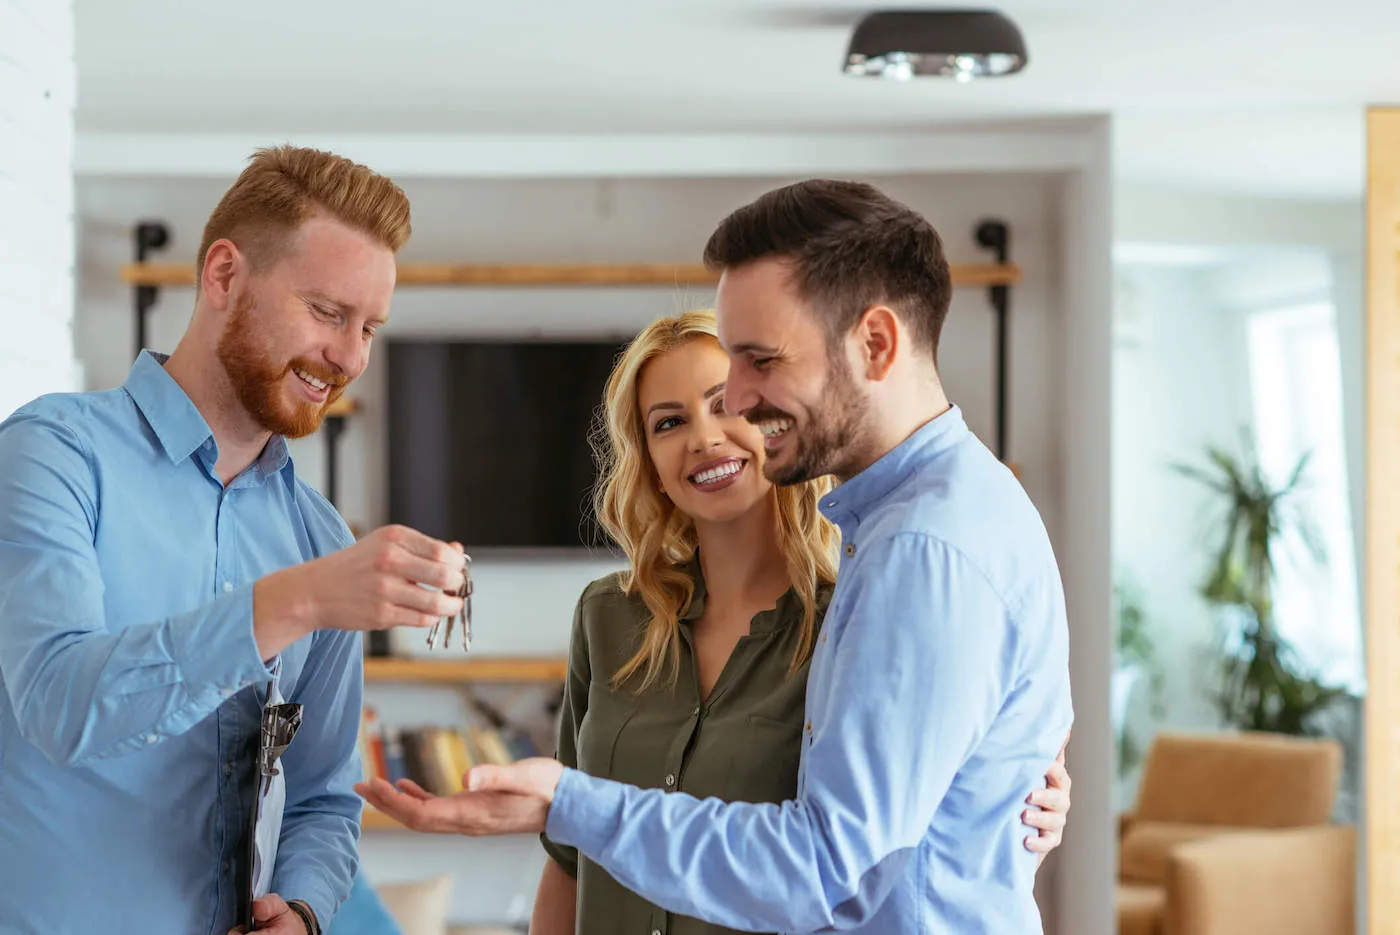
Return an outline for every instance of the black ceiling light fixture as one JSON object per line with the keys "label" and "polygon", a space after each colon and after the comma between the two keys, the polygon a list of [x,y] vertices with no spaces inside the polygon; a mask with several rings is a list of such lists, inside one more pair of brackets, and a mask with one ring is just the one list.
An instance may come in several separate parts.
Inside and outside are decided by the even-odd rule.
{"label": "black ceiling light fixture", "polygon": [[1024,40],[1014,22],[996,10],[929,9],[877,11],[863,18],[855,28],[844,64],[845,74],[902,81],[924,76],[951,77],[960,83],[983,77],[999,77],[1020,71],[1029,60]]}

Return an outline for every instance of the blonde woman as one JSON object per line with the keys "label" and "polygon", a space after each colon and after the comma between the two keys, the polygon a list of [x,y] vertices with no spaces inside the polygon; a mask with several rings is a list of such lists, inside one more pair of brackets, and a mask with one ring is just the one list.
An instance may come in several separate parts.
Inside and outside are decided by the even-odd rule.
{"label": "blonde woman", "polygon": [[[597,580],[584,590],[575,613],[557,756],[564,765],[622,782],[732,801],[783,802],[796,794],[808,665],[836,575],[834,528],[817,511],[827,480],[775,488],[763,475],[763,437],[745,418],[724,413],[723,395],[730,362],[718,343],[713,313],[697,311],[655,322],[640,333],[617,363],[606,389],[604,429],[597,443],[603,467],[597,514],[629,559],[629,570]],[[715,935],[732,930],[665,911],[619,885],[604,869],[545,837],[548,859],[540,881],[530,931],[534,935],[614,935],[621,932]],[[439,800],[406,781],[398,790],[381,783],[357,787],[372,803],[420,831],[483,833],[466,818],[479,812],[462,796]],[[1058,845],[1069,804],[1069,778],[1058,761],[1047,775],[1047,787],[1031,791],[1022,821],[1038,832],[1025,845],[1043,855]],[[503,808],[534,808],[524,801]]]}
{"label": "blonde woman", "polygon": [[[557,757],[566,765],[628,783],[735,801],[782,802],[796,793],[807,666],[836,574],[834,529],[817,510],[828,480],[777,488],[762,476],[763,440],[759,430],[743,418],[724,414],[722,394],[729,365],[710,312],[696,311],[655,322],[639,334],[615,367],[604,398],[606,435],[597,445],[604,469],[597,502],[600,518],[629,559],[630,570],[595,581],[584,591],[576,609]],[[604,935],[661,930],[673,935],[715,935],[728,929],[686,917],[672,916],[617,884],[603,869],[545,838],[548,860],[539,886],[531,935]],[[1033,792],[1024,822],[1039,831],[1026,845],[1043,853],[1057,846],[1068,804],[1068,778],[1057,763],[1046,788]]]}

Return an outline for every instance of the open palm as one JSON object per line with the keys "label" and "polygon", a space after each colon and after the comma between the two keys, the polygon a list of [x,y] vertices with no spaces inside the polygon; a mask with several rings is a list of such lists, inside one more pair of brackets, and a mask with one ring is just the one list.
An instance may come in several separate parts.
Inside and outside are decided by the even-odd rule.
{"label": "open palm", "polygon": [[544,830],[550,801],[540,796],[499,791],[465,791],[449,796],[435,796],[410,780],[400,780],[396,787],[378,778],[355,785],[355,789],[367,802],[412,830],[429,833],[481,836],[540,832]]}

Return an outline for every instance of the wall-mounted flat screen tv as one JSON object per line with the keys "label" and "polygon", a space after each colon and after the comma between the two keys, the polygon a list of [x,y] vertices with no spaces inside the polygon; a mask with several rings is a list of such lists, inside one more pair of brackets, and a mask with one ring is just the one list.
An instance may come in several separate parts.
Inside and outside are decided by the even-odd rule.
{"label": "wall-mounted flat screen tv", "polygon": [[463,542],[469,552],[475,548],[607,548],[610,542],[594,519],[591,496],[597,471],[589,440],[606,382],[624,343],[601,341],[392,340],[387,346],[389,522],[405,524],[443,540]]}

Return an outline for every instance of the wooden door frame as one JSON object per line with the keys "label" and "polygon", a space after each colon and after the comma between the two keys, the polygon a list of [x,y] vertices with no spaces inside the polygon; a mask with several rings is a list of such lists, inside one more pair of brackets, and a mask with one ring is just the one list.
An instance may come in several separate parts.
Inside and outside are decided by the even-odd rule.
{"label": "wooden door frame", "polygon": [[1370,108],[1367,115],[1366,266],[1366,542],[1364,568],[1364,626],[1368,684],[1365,711],[1365,825],[1363,833],[1366,882],[1361,915],[1370,934],[1400,932],[1400,797],[1395,794],[1396,780],[1400,775],[1400,612],[1400,108]]}

